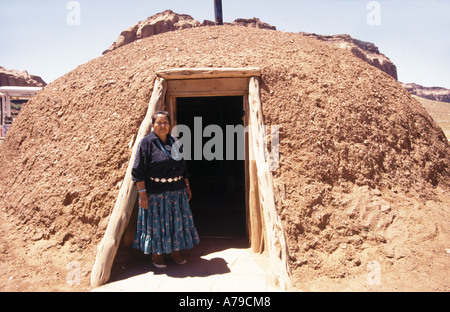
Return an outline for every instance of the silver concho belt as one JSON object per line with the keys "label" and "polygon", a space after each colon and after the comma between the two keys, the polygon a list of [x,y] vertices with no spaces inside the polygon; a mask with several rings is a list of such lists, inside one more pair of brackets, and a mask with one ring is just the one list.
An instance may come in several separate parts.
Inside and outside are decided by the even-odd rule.
{"label": "silver concho belt", "polygon": [[165,179],[167,178],[162,178],[162,179],[150,177],[150,181],[151,180],[155,182],[168,183],[176,182],[182,180],[183,176],[178,176],[180,177],[171,178]]}

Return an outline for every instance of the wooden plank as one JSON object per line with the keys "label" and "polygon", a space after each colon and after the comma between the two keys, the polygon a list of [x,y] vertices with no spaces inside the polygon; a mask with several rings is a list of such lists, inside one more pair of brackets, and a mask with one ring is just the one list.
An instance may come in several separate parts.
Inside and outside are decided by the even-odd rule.
{"label": "wooden plank", "polygon": [[264,250],[264,237],[262,224],[261,219],[261,211],[259,199],[257,170],[256,161],[251,160],[249,169],[250,179],[249,204],[250,208],[250,218],[251,230],[250,234],[251,246],[253,252],[258,253],[262,253]]}
{"label": "wooden plank", "polygon": [[259,78],[255,77],[251,77],[249,85],[249,99],[251,142],[254,158],[257,168],[259,201],[262,206],[263,210],[266,239],[266,245],[269,255],[272,273],[276,283],[283,289],[288,289],[290,285],[290,272],[288,260],[288,250],[284,235],[283,228],[281,221],[276,210],[272,175],[270,171],[269,164],[265,159],[265,146],[264,141],[266,138],[260,94]]}
{"label": "wooden plank", "polygon": [[261,70],[258,68],[179,68],[175,69],[163,70],[156,72],[156,75],[167,80],[182,79],[196,79],[227,78],[250,77],[257,77],[261,76]]}
{"label": "wooden plank", "polygon": [[248,88],[248,78],[216,78],[214,79],[199,79],[177,80],[171,80],[167,82],[167,91],[168,95],[181,97],[186,96],[211,96],[234,95],[241,95],[245,94]]}
{"label": "wooden plank", "polygon": [[91,275],[91,287],[97,287],[103,285],[109,280],[111,268],[119,245],[123,234],[132,213],[138,195],[136,186],[132,180],[131,172],[139,142],[151,131],[151,120],[154,112],[159,110],[164,99],[166,88],[166,84],[165,80],[161,78],[157,78],[154,87],[153,91],[146,115],[141,125],[133,147],[132,155],[129,162],[124,180],[120,190],[104,236],[98,247],[95,261]]}
{"label": "wooden plank", "polygon": [[[251,233],[252,227],[251,229],[250,210],[250,191],[251,185],[250,187],[249,158],[249,132],[245,130],[244,134],[245,154],[245,199],[246,221],[246,232],[249,239],[250,247],[251,245]],[[248,111],[248,96],[243,96],[243,108],[244,112]],[[249,123],[248,114],[244,114],[243,119],[245,129],[247,129]]]}

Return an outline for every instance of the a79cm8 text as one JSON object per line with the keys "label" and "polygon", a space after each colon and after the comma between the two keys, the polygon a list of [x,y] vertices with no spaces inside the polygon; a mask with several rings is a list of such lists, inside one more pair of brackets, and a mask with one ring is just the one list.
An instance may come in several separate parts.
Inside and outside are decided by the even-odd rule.
{"label": "a79cm8 text", "polygon": [[237,296],[225,297],[219,301],[218,299],[190,298],[188,297],[180,299],[179,304],[180,307],[204,307],[209,309],[213,306],[232,307],[270,307],[271,303],[270,297],[259,297],[247,296],[249,297]]}

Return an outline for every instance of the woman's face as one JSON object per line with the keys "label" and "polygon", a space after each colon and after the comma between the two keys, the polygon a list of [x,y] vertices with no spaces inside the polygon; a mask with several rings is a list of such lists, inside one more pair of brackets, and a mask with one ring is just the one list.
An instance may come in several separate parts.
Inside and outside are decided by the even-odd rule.
{"label": "woman's face", "polygon": [[153,125],[153,130],[158,137],[164,140],[166,139],[166,137],[170,130],[170,125],[167,116],[160,114],[158,114],[155,119],[155,121]]}

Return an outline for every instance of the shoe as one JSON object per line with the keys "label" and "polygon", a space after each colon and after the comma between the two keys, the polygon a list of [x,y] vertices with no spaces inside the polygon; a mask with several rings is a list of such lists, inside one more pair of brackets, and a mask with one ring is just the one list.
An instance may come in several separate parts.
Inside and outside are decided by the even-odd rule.
{"label": "shoe", "polygon": [[179,254],[179,252],[172,252],[171,254],[171,258],[176,264],[181,265],[185,264],[186,263],[186,259]]}
{"label": "shoe", "polygon": [[165,268],[167,268],[167,266],[164,261],[164,257],[161,255],[153,255],[152,259],[152,263],[155,267],[160,269]]}

